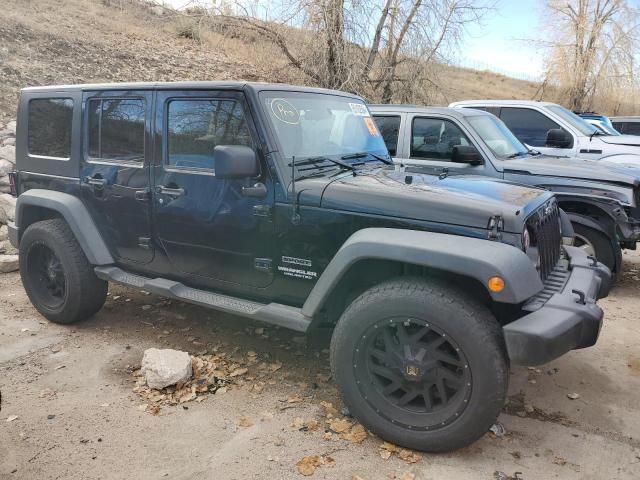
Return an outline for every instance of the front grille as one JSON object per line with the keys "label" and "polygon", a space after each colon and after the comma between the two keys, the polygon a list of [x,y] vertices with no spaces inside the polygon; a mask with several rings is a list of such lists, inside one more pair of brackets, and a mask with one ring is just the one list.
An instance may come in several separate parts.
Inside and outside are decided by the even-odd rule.
{"label": "front grille", "polygon": [[539,270],[540,276],[543,282],[547,279],[554,269],[561,256],[561,238],[559,214],[559,209],[554,198],[539,208],[527,221],[527,225],[531,238],[531,245],[537,248],[539,259]]}

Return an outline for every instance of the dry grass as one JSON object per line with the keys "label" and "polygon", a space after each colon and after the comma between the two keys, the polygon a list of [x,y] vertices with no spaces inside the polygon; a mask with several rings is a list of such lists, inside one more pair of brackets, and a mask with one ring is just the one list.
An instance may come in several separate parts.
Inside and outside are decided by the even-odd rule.
{"label": "dry grass", "polygon": [[[229,28],[209,20],[201,22],[192,18],[184,18],[144,6],[133,0],[3,0],[3,14],[0,20],[0,119],[14,118],[18,89],[32,85],[92,82],[242,79],[303,84],[312,84],[309,78],[288,63],[278,48],[258,34],[243,28]],[[437,103],[445,105],[456,100],[478,98],[531,99],[540,85],[489,72],[442,66],[437,81],[439,88],[430,93]],[[287,36],[304,35],[296,31],[287,31]]]}

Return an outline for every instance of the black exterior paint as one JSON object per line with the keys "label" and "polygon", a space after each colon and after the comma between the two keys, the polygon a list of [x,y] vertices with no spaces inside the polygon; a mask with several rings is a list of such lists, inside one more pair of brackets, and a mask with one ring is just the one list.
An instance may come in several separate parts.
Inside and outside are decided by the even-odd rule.
{"label": "black exterior paint", "polygon": [[[502,241],[520,249],[520,234],[528,216],[552,197],[550,193],[511,184],[472,177],[440,179],[431,175],[407,175],[377,162],[362,167],[355,176],[335,170],[326,176],[297,182],[299,223],[292,222],[290,172],[279,158],[275,140],[258,102],[259,91],[285,89],[351,96],[343,93],[275,85],[209,83],[62,87],[56,90],[76,98],[74,117],[71,166],[78,172],[62,179],[20,169],[20,191],[38,188],[59,190],[82,198],[118,265],[128,271],[180,281],[191,286],[261,300],[301,306],[318,278],[339,249],[354,232],[371,226],[429,231],[485,239],[489,237],[488,225],[491,217],[498,215],[504,219]],[[219,180],[215,175],[168,167],[166,163],[166,108],[168,100],[177,98],[233,98],[243,104],[262,169],[259,179]],[[142,164],[88,160],[87,133],[80,134],[87,120],[86,102],[93,97],[116,98],[144,98],[148,106],[145,127],[145,159]],[[262,199],[244,196],[242,189],[256,182],[265,184],[266,194]],[[20,108],[24,110],[31,95],[46,96],[47,89],[23,90]],[[185,191],[180,197],[160,193],[161,186]],[[19,152],[19,165],[29,165],[27,152]],[[291,269],[307,273],[292,276]],[[100,179],[104,184],[95,185],[92,179]]]}

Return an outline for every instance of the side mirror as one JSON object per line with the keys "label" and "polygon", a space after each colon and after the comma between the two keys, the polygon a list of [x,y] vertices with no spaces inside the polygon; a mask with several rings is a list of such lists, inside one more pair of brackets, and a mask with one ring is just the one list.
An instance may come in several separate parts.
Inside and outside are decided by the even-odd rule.
{"label": "side mirror", "polygon": [[472,165],[479,165],[484,164],[484,160],[482,156],[478,150],[473,146],[457,145],[453,147],[451,161],[457,163],[464,163]]}
{"label": "side mirror", "polygon": [[554,148],[567,148],[571,147],[572,143],[572,137],[565,130],[561,129],[552,129],[547,132],[546,141],[546,146]]}
{"label": "side mirror", "polygon": [[214,148],[213,156],[215,176],[222,179],[237,179],[256,178],[260,173],[260,166],[255,151],[250,147],[239,145],[219,145]]}

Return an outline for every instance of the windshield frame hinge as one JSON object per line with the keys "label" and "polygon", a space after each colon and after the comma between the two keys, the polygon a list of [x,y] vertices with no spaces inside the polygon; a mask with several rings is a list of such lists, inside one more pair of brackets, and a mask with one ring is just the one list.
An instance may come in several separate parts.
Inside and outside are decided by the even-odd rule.
{"label": "windshield frame hinge", "polygon": [[504,229],[504,220],[502,216],[498,215],[494,215],[489,218],[488,225],[488,239],[493,240],[502,241],[502,233]]}

